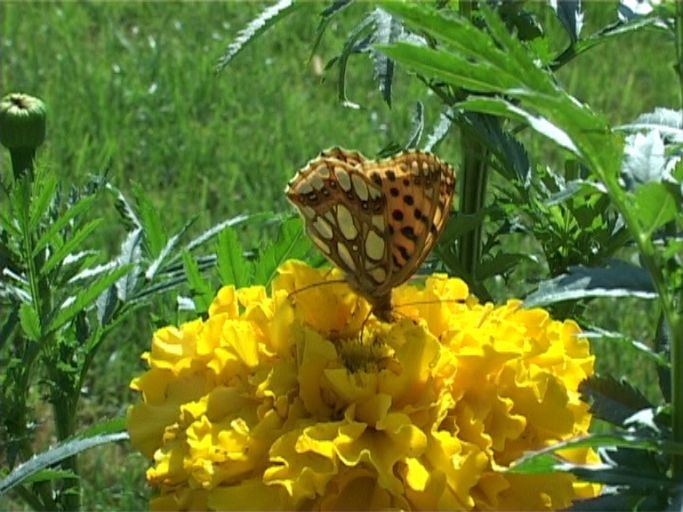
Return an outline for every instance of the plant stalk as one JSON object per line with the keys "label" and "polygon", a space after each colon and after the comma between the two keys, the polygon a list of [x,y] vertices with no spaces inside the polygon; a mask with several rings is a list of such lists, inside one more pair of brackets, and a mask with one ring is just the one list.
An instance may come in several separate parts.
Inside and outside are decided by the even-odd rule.
{"label": "plant stalk", "polygon": [[[463,180],[459,208],[460,212],[464,215],[477,215],[483,209],[489,172],[488,165],[488,151],[469,130],[464,124],[461,131],[462,150],[463,156]],[[462,270],[476,282],[475,288],[480,288],[477,278],[477,266],[481,259],[483,223],[479,223],[475,228],[462,234],[459,239],[459,259]]]}
{"label": "plant stalk", "polygon": [[[672,434],[674,442],[683,443],[683,296],[674,296],[668,305],[669,309],[668,321],[671,335],[671,378]],[[676,60],[676,69],[679,80],[680,101],[678,106],[683,107],[683,5],[682,1],[676,1],[675,30]],[[683,456],[674,454],[672,464],[672,476],[674,481],[683,481]],[[668,311],[664,309],[665,316]]]}

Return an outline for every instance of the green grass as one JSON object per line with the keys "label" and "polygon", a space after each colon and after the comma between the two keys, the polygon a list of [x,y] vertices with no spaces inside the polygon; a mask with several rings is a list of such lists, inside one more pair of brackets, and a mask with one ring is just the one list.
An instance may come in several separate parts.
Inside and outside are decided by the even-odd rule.
{"label": "green grass", "polygon": [[[398,74],[393,109],[383,103],[371,77],[371,66],[364,57],[351,59],[348,95],[365,108],[358,110],[343,108],[337,99],[335,70],[321,77],[308,60],[321,5],[311,3],[250,46],[221,74],[214,74],[214,64],[235,33],[263,7],[260,3],[142,3],[28,4],[0,3],[0,94],[19,90],[42,98],[49,107],[48,142],[41,154],[41,162],[63,177],[64,185],[84,182],[89,174],[107,171],[111,181],[126,192],[138,183],[162,212],[169,232],[196,216],[196,232],[225,218],[245,212],[289,211],[282,190],[289,177],[322,148],[338,144],[373,154],[389,142],[406,140],[416,99],[426,101],[428,124],[436,121],[438,102],[425,96],[422,84],[405,74]],[[647,33],[616,40],[567,65],[558,75],[569,90],[617,125],[657,106],[677,107],[677,82],[669,63],[674,60],[673,46],[657,33]],[[138,357],[149,344],[153,322],[141,315],[126,325],[102,347],[86,385],[79,424],[85,425],[122,414],[136,397],[127,388],[130,379],[143,370]],[[123,446],[93,450],[82,457],[85,508],[97,510],[146,508],[148,492],[142,480],[146,462]],[[619,302],[603,301],[595,310],[595,322],[650,342],[656,317],[654,309],[639,302]],[[637,355],[603,344],[598,347],[601,368],[633,376],[653,390],[653,368],[639,363]],[[369,6],[353,5],[332,25],[315,58],[325,62],[340,50],[345,35]],[[107,222],[94,243],[115,252],[124,231],[114,222]],[[609,16],[609,5],[588,4],[587,33]],[[451,136],[439,151],[450,160],[458,156],[458,139]],[[252,229],[243,233],[247,247],[256,245],[261,234]],[[4,151],[0,160],[0,176],[9,174],[9,160]],[[544,152],[544,143],[527,136],[531,149]],[[114,210],[105,204],[100,214],[114,221]],[[145,315],[165,313],[169,305],[162,305]],[[549,164],[557,153],[548,148]]]}

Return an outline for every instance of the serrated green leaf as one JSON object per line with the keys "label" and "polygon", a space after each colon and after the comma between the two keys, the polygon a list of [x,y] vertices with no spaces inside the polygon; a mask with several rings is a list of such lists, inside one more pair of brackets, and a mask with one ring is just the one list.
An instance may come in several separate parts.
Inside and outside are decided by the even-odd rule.
{"label": "serrated green leaf", "polygon": [[83,245],[90,235],[102,222],[103,218],[96,218],[78,229],[69,239],[65,241],[63,245],[56,250],[39,270],[40,274],[44,276],[48,274],[60,264],[61,264],[65,257],[75,250]]}
{"label": "serrated green leaf", "polygon": [[169,256],[172,251],[176,249],[182,237],[193,223],[196,220],[193,218],[184,225],[177,233],[170,237],[153,262],[149,266],[145,273],[145,278],[149,281],[154,279],[161,266]]}
{"label": "serrated green leaf", "polygon": [[240,30],[234,40],[229,44],[217,65],[216,70],[219,71],[225,68],[232,60],[237,55],[250,43],[257,37],[265,32],[277,22],[301,6],[304,2],[296,2],[293,0],[280,0],[275,4],[264,9],[256,18],[252,19],[244,29]]}
{"label": "serrated green leaf", "polygon": [[624,421],[639,411],[653,406],[637,388],[624,379],[618,381],[610,375],[594,375],[581,382],[579,389],[583,400],[591,405],[590,412],[599,418],[618,426],[623,426]]}
{"label": "serrated green leaf", "polygon": [[397,62],[411,69],[428,77],[440,80],[476,91],[485,92],[492,92],[511,87],[517,83],[506,77],[498,74],[497,70],[488,63],[483,63],[479,68],[463,57],[443,50],[439,50],[421,46],[417,46],[403,42],[399,42],[392,45],[379,45],[375,47]]}
{"label": "serrated green leaf", "polygon": [[103,276],[95,280],[86,287],[79,289],[80,292],[68,306],[57,310],[53,313],[53,317],[47,328],[48,332],[54,332],[63,326],[78,314],[80,311],[89,307],[94,303],[100,294],[122,277],[130,270],[131,266],[127,265],[115,269],[110,273]]}
{"label": "serrated green leaf", "polygon": [[115,207],[126,227],[127,231],[130,231],[136,229],[142,229],[142,225],[137,213],[130,203],[120,190],[108,183],[105,188],[115,197]]}
{"label": "serrated green leaf", "polygon": [[41,323],[37,313],[32,305],[27,303],[22,303],[19,310],[19,318],[22,329],[27,338],[33,341],[38,341],[41,337]]}
{"label": "serrated green leaf", "polygon": [[44,248],[52,239],[60,231],[73,219],[92,207],[93,203],[96,199],[95,196],[86,196],[68,208],[60,217],[50,224],[49,228],[47,229],[35,244],[33,254],[34,256]]}
{"label": "serrated green leaf", "polygon": [[57,180],[56,175],[50,174],[38,183],[34,183],[33,188],[34,194],[39,187],[39,195],[31,201],[29,224],[29,229],[34,230],[47,211],[55,195],[55,191],[57,187]]}
{"label": "serrated green leaf", "polygon": [[524,302],[524,307],[531,308],[568,300],[577,300],[592,297],[624,297],[628,296],[649,299],[653,299],[657,297],[649,274],[643,269],[619,260],[612,260],[608,267],[600,267],[596,268],[581,266],[571,267],[567,273],[541,283],[537,291],[527,296]]}
{"label": "serrated green leaf", "polygon": [[247,221],[256,222],[262,220],[267,220],[272,218],[274,214],[267,212],[249,215],[243,214],[223,221],[213,226],[189,242],[184,249],[187,251],[191,251],[219,234],[224,229],[242,224]]}
{"label": "serrated green leaf", "polygon": [[605,118],[592,112],[589,108],[559,88],[551,73],[537,66],[531,53],[509,33],[506,27],[493,11],[483,5],[479,11],[488,26],[488,32],[475,27],[469,20],[438,11],[425,4],[409,3],[391,3],[384,6],[390,13],[400,17],[410,26],[418,30],[423,30],[455,50],[451,51],[429,49],[398,43],[380,49],[394,59],[426,76],[475,91],[502,94],[518,100],[519,104],[496,108],[499,115],[523,117],[544,135],[548,127],[553,138],[580,156],[601,179],[615,182],[623,155],[621,138],[612,132]]}
{"label": "serrated green leaf", "polygon": [[143,232],[142,228],[138,228],[128,233],[121,245],[120,253],[116,260],[115,265],[131,265],[131,271],[115,284],[118,299],[125,303],[136,289],[139,277],[139,269],[141,265],[142,253],[141,247],[143,238]]}
{"label": "serrated green leaf", "polygon": [[475,132],[477,140],[485,146],[497,159],[501,167],[500,172],[509,179],[518,181],[523,184],[528,182],[531,169],[531,165],[526,151],[522,144],[509,133],[503,130],[500,120],[494,117],[473,112],[469,112],[459,117],[460,126]]}
{"label": "serrated green leaf", "polygon": [[501,98],[480,98],[478,97],[458,104],[457,106],[464,109],[481,113],[506,117],[513,119],[528,125],[538,133],[548,138],[557,144],[578,156],[581,156],[580,152],[571,138],[563,129],[547,120],[546,118],[536,116],[513,104]]}
{"label": "serrated green leaf", "polygon": [[219,276],[223,285],[233,285],[237,288],[245,287],[250,284],[252,269],[250,263],[244,258],[243,249],[240,243],[237,233],[231,229],[226,229],[219,235],[217,243],[217,268]]}
{"label": "serrated green leaf", "polygon": [[196,310],[201,313],[207,312],[215,294],[213,288],[206,279],[202,276],[196,261],[189,252],[183,252],[183,260],[186,272],[187,281],[190,287],[191,293],[196,306]]}
{"label": "serrated green leaf", "polygon": [[152,258],[157,258],[160,254],[168,240],[168,237],[161,218],[161,210],[152,203],[147,193],[137,185],[134,188],[136,202],[139,210],[139,217],[144,233],[144,240],[149,253]]}
{"label": "serrated green leaf", "polygon": [[288,219],[283,223],[276,242],[269,244],[257,260],[254,271],[254,276],[255,284],[267,285],[275,276],[278,268],[282,263],[288,259],[302,259],[311,250],[311,244],[303,234],[303,227],[300,219],[297,217]]}
{"label": "serrated green leaf", "polygon": [[637,188],[634,194],[635,200],[634,205],[640,225],[645,235],[651,237],[655,230],[674,219],[677,212],[677,206],[673,196],[665,186],[661,183],[649,182]]}

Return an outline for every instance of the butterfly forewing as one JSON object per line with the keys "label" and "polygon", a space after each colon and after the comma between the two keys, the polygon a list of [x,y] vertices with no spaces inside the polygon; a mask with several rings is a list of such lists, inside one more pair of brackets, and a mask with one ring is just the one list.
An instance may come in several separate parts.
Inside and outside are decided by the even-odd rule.
{"label": "butterfly forewing", "polygon": [[409,278],[421,265],[443,229],[450,208],[454,187],[454,174],[452,168],[433,155],[417,151],[406,152],[388,160],[368,161],[361,153],[332,148],[323,152],[305,167],[290,181],[287,196],[299,210],[305,221],[307,233],[328,259],[344,271],[351,286],[370,300],[377,315],[390,319],[390,290]]}

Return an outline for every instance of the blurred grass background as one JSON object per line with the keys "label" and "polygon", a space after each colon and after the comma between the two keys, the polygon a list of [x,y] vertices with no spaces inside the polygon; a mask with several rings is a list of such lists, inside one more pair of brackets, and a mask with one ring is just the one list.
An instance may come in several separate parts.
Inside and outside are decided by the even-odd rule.
{"label": "blurred grass background", "polygon": [[[196,216],[195,233],[223,219],[245,212],[290,211],[281,190],[297,169],[322,149],[336,144],[373,154],[389,142],[407,140],[416,99],[425,102],[427,126],[437,121],[439,102],[427,96],[421,82],[399,71],[391,110],[384,104],[371,77],[373,68],[365,57],[351,58],[347,94],[364,108],[355,110],[342,107],[337,98],[335,67],[323,74],[322,66],[340,51],[346,35],[370,5],[352,5],[332,23],[316,54],[308,61],[323,3],[310,3],[250,45],[223,73],[214,74],[215,63],[235,34],[267,4],[246,2],[214,3],[45,3],[5,2],[0,4],[0,95],[19,90],[42,98],[49,108],[48,141],[41,153],[41,162],[63,177],[64,184],[85,183],[89,174],[107,172],[110,180],[126,194],[137,183],[163,213],[169,232]],[[605,114],[612,124],[621,124],[660,105],[678,109],[677,84],[671,65],[674,58],[673,44],[656,32],[618,38],[569,64],[557,75],[570,92]],[[79,424],[86,425],[125,413],[127,405],[137,398],[127,390],[130,379],[144,370],[138,356],[149,346],[153,317],[167,311],[175,299],[169,296],[167,304],[141,314],[102,347],[84,393]],[[142,479],[148,462],[122,444],[88,452],[81,458],[86,510],[146,509],[147,490]],[[652,304],[641,301],[596,301],[591,309],[597,324],[651,342],[657,312]],[[595,344],[598,366],[646,387],[651,397],[657,397],[654,369],[638,360],[638,354],[603,341]],[[110,204],[93,213],[111,219],[91,242],[114,253],[124,233]],[[615,3],[587,2],[585,35],[617,17]],[[527,134],[524,139],[539,162],[554,163],[558,152]],[[450,135],[438,152],[457,163],[458,138]],[[541,3],[533,5],[545,26],[560,27]],[[247,229],[243,234],[246,247],[256,245],[259,234]],[[0,154],[0,176],[10,173],[8,154]],[[38,418],[45,420],[49,412],[35,395]],[[52,438],[47,429],[39,439],[43,448]],[[561,48],[562,38],[552,42]]]}

